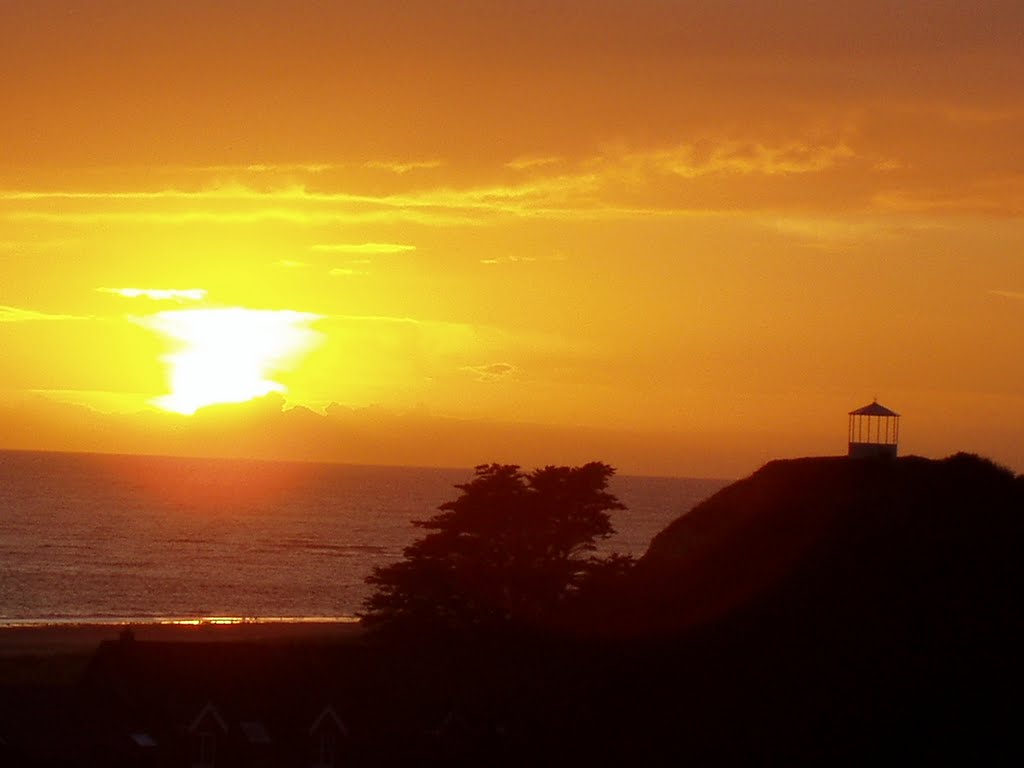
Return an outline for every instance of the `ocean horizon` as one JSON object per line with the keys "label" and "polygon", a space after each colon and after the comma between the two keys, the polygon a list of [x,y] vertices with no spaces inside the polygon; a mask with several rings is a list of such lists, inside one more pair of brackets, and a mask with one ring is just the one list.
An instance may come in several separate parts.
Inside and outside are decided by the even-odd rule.
{"label": "ocean horizon", "polygon": [[[401,559],[403,548],[424,533],[411,522],[432,517],[439,505],[458,496],[456,485],[472,480],[473,469],[372,466],[258,460],[0,450],[0,626],[35,626],[77,624],[353,621],[369,589],[364,581],[374,567]],[[730,481],[720,479],[614,476],[610,488],[628,508],[611,516],[617,534],[601,544],[601,550],[641,556],[656,532]]]}

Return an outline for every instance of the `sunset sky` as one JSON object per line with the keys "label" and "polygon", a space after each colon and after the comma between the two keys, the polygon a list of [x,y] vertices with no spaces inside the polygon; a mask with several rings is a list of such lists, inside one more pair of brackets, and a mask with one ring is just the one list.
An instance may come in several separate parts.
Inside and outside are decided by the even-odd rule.
{"label": "sunset sky", "polygon": [[846,412],[874,399],[903,414],[901,452],[936,456],[973,450],[1024,472],[1024,5],[1020,2],[734,2],[555,0],[401,2],[0,0],[0,447],[268,457],[454,466],[501,460],[526,465],[604,460],[629,473],[732,477],[748,473],[769,458],[846,452]]}

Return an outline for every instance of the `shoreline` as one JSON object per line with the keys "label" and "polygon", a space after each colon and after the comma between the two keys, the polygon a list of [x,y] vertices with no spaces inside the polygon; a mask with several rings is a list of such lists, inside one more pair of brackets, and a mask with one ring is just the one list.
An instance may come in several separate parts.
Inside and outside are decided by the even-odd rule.
{"label": "shoreline", "polygon": [[345,617],[325,618],[306,617],[302,618],[245,619],[210,617],[201,619],[158,620],[154,619],[68,622],[26,623],[0,625],[0,658],[26,657],[93,653],[103,641],[117,640],[125,629],[130,628],[136,641],[177,643],[192,642],[237,642],[258,643],[337,642],[355,638],[363,632],[357,620]]}

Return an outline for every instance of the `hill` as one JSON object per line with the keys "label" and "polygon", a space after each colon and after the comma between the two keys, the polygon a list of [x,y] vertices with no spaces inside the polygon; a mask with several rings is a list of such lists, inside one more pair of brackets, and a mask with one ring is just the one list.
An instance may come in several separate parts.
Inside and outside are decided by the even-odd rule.
{"label": "hill", "polygon": [[750,477],[730,485],[666,527],[652,542],[640,566],[654,621],[680,628],[723,616],[765,600],[794,599],[799,591],[802,607],[831,613],[860,605],[871,612],[887,607],[914,617],[931,608],[963,618],[999,615],[998,603],[1020,572],[1024,527],[1024,478],[976,456],[960,454],[941,461],[910,457],[894,461],[850,460],[843,457],[772,461]]}
{"label": "hill", "polygon": [[626,685],[622,693],[650,705],[634,712],[635,727],[649,731],[653,757],[672,753],[713,763],[860,764],[898,760],[934,762],[951,758],[1000,764],[1019,752],[1013,702],[1020,688],[1021,608],[1024,581],[1024,479],[979,457],[961,454],[939,461],[911,457],[888,461],[819,458],[771,462],[748,478],[727,487],[667,527],[655,539],[639,565],[630,598],[630,616],[641,637],[634,645],[645,686]]}

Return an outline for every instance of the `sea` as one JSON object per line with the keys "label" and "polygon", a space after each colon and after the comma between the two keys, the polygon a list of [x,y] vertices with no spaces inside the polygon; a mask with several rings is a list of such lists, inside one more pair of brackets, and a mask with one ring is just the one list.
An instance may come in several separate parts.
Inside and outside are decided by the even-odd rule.
{"label": "sea", "polygon": [[[431,517],[439,505],[460,495],[455,485],[471,481],[474,470],[349,465],[222,459],[42,452],[0,451],[0,626],[95,623],[261,621],[351,621],[370,591],[364,581],[374,568],[401,559],[403,549],[425,532],[411,523]],[[611,515],[617,534],[602,543],[602,550],[641,556],[657,531],[726,484],[726,480],[615,475],[609,488],[629,509]]]}

